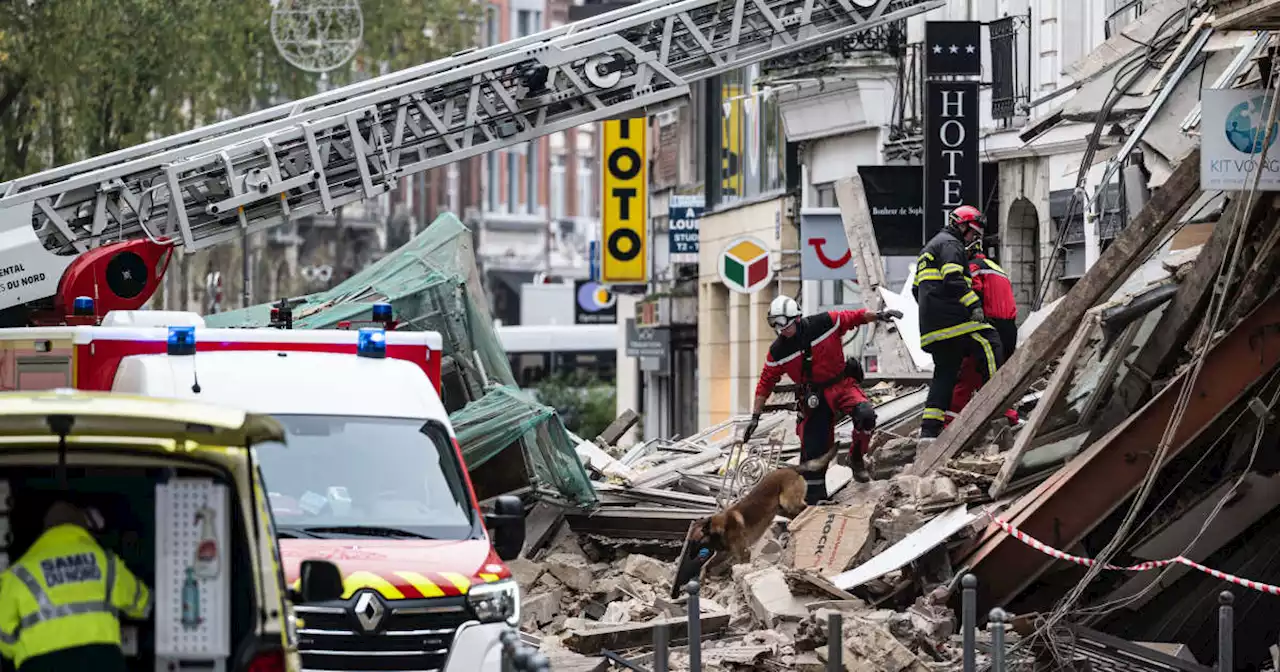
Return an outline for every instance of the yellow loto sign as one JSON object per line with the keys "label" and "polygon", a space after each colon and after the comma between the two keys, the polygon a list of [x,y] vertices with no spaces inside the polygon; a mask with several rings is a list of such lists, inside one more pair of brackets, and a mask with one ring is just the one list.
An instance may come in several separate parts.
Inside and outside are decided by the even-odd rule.
{"label": "yellow loto sign", "polygon": [[644,284],[648,282],[647,233],[648,222],[647,215],[648,194],[647,187],[647,145],[646,140],[647,118],[603,121],[603,152],[602,249],[601,282],[605,284]]}

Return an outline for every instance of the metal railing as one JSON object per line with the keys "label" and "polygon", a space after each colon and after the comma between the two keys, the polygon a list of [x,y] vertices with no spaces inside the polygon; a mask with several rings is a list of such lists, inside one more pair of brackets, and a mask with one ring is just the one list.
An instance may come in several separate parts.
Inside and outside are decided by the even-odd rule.
{"label": "metal railing", "polygon": [[[1214,670],[1218,672],[1229,672],[1234,670],[1234,615],[1233,608],[1234,596],[1231,591],[1222,591],[1219,595],[1218,618],[1218,643],[1217,664],[1212,667],[1191,664],[1144,647],[1133,645],[1134,650],[1127,653],[1135,653],[1159,663],[1164,667],[1182,670]],[[979,672],[977,661],[977,634],[978,626],[977,594],[978,580],[973,574],[967,574],[961,578],[961,604],[962,664],[963,672]],[[1010,650],[1005,639],[1006,625],[1011,622],[1011,615],[999,607],[989,611],[987,625],[990,641],[990,664],[982,669],[991,672],[1008,672]],[[1107,637],[1107,644],[1113,647],[1122,640]],[[1073,628],[1079,636],[1084,628]],[[1087,632],[1081,639],[1089,639]]]}
{"label": "metal railing", "polygon": [[[1234,662],[1234,595],[1230,590],[1219,594],[1217,664],[1212,667],[1192,664],[1135,644],[1130,654],[1138,653],[1165,667],[1189,672],[1198,671],[1232,672]],[[964,672],[980,672],[977,660],[978,642],[977,577],[967,573],[961,580],[961,606],[962,668]],[[546,656],[523,644],[514,629],[502,634],[502,672],[548,672],[551,668]],[[989,611],[986,627],[989,634],[989,664],[981,668],[983,672],[1008,672],[1011,650],[1006,641],[1006,625],[1012,621],[1011,615],[999,607]],[[688,672],[702,672],[702,637],[699,581],[694,580],[683,586],[687,596],[687,618]],[[842,672],[845,668],[843,660],[843,614],[834,610],[828,615],[826,672]],[[654,626],[652,672],[670,672],[671,630],[665,622]],[[609,657],[629,669],[644,671],[644,667],[610,653]],[[1119,640],[1107,637],[1111,647]]]}

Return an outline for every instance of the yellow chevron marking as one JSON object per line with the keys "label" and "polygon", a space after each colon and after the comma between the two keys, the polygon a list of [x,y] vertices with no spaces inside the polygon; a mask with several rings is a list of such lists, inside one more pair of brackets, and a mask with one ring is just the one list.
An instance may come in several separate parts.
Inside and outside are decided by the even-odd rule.
{"label": "yellow chevron marking", "polygon": [[402,571],[398,571],[394,573],[403,579],[422,593],[423,597],[428,598],[443,597],[445,594],[436,583],[422,575],[414,572]]}
{"label": "yellow chevron marking", "polygon": [[497,582],[500,578],[497,574],[484,573],[477,575],[487,583]]}
{"label": "yellow chevron marking", "polygon": [[456,573],[448,572],[440,572],[441,576],[451,582],[462,594],[466,594],[468,592],[471,585],[471,580],[464,576]]}
{"label": "yellow chevron marking", "polygon": [[367,571],[357,571],[348,576],[344,581],[345,590],[343,598],[348,598],[358,590],[366,588],[374,589],[387,599],[404,599],[404,595],[391,583],[382,577]]}

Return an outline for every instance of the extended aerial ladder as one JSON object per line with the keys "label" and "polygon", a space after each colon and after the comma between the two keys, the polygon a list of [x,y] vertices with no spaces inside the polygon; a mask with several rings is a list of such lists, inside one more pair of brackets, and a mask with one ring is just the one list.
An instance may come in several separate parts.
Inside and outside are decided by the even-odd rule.
{"label": "extended aerial ladder", "polygon": [[[275,107],[0,184],[0,310],[21,305],[53,308],[63,274],[77,258],[100,257],[104,265],[110,260],[101,246],[126,241],[144,245],[182,245],[192,251],[385,193],[403,177],[587,123],[655,112],[688,97],[693,82],[941,7],[946,0],[648,0],[639,4],[484,49],[474,50]],[[137,261],[116,268],[142,269]],[[101,268],[83,276],[101,278]]]}

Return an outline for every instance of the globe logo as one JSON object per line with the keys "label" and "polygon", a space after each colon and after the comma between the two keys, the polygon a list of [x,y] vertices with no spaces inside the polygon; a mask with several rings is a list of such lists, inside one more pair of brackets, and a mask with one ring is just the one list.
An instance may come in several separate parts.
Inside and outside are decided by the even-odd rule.
{"label": "globe logo", "polygon": [[[1264,96],[1260,95],[1248,101],[1240,103],[1232,108],[1226,116],[1224,127],[1226,139],[1237,151],[1248,154],[1260,154],[1263,150],[1268,134],[1262,127],[1266,119],[1264,112],[1265,103]],[[1272,124],[1270,135],[1270,141],[1266,143],[1268,149],[1274,143],[1280,123]]]}

